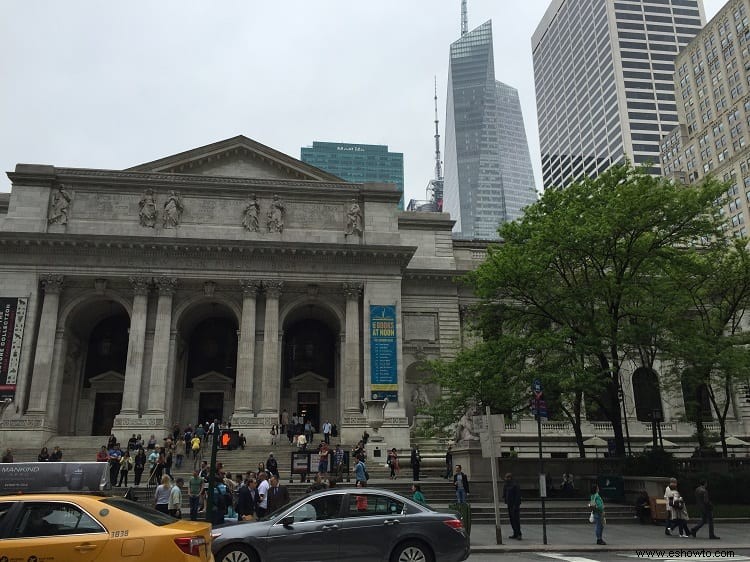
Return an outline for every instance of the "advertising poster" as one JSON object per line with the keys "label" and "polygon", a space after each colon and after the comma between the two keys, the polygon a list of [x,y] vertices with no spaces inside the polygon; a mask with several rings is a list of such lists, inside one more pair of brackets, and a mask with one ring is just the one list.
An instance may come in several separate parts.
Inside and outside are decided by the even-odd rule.
{"label": "advertising poster", "polygon": [[18,372],[28,299],[24,298],[0,298],[0,401],[8,399],[14,400],[15,396]]}
{"label": "advertising poster", "polygon": [[14,463],[0,464],[0,494],[10,494],[44,492],[81,492],[85,491],[98,492],[109,488],[109,464],[105,462],[42,462],[38,463]]}
{"label": "advertising poster", "polygon": [[392,305],[370,305],[370,338],[371,360],[371,398],[377,400],[386,398],[390,401],[398,401],[397,360],[396,319],[396,307]]}

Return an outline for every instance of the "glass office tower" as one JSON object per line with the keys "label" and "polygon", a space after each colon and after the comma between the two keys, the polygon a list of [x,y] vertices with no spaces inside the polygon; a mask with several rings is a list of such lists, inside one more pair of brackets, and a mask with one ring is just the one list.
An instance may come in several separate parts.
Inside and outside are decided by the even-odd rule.
{"label": "glass office tower", "polygon": [[455,222],[454,231],[456,237],[474,239],[496,239],[499,224],[519,217],[524,207],[536,200],[532,170],[517,91],[495,80],[491,21],[488,21],[451,44],[447,95],[444,188],[443,210],[450,213]]}
{"label": "glass office tower", "polygon": [[628,159],[636,164],[650,163],[652,173],[660,174],[660,138],[677,125],[673,77],[675,56],[696,34],[705,22],[702,1],[696,0],[553,0],[532,37],[532,45],[544,187],[562,187],[583,176],[595,177],[611,165]]}
{"label": "glass office tower", "polygon": [[403,209],[404,174],[403,153],[389,152],[388,146],[382,145],[339,143],[314,141],[312,147],[301,147],[301,160],[339,177],[347,181],[359,183],[366,182],[394,183],[402,194],[398,209]]}

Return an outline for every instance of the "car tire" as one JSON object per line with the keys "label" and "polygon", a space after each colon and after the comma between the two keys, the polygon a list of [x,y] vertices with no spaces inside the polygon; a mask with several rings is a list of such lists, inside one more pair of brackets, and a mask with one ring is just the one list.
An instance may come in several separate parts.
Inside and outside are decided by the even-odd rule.
{"label": "car tire", "polygon": [[389,562],[434,562],[434,557],[432,552],[426,544],[420,541],[407,541],[398,545],[395,550],[394,550]]}
{"label": "car tire", "polygon": [[258,560],[256,555],[249,547],[239,544],[234,545],[230,545],[222,549],[215,558],[216,562],[257,562]]}

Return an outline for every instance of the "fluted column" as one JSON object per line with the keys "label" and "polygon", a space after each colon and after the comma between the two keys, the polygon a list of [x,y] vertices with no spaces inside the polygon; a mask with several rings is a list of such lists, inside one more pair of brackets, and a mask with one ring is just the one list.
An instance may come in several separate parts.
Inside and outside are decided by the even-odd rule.
{"label": "fluted column", "polygon": [[165,412],[166,385],[168,377],[169,358],[171,331],[172,302],[178,279],[169,277],[161,277],[154,280],[159,290],[154,338],[147,410],[147,414],[157,416],[163,416]]}
{"label": "fluted column", "polygon": [[260,281],[244,278],[240,283],[243,293],[242,313],[237,355],[235,404],[234,409],[236,414],[248,414],[252,412],[252,404],[254,380],[254,368],[257,294],[260,288]]}
{"label": "fluted column", "polygon": [[132,311],[130,322],[128,348],[121,414],[130,415],[136,415],[140,413],[140,396],[142,380],[147,312],[148,295],[151,279],[144,277],[131,277],[130,281],[134,293]]}
{"label": "fluted column", "polygon": [[41,281],[44,293],[44,297],[37,341],[29,400],[28,413],[44,415],[47,411],[51,380],[53,359],[56,335],[60,296],[63,286],[64,279],[62,275],[49,274],[44,276]]}
{"label": "fluted column", "polygon": [[360,394],[359,389],[361,380],[360,363],[360,335],[359,300],[362,293],[362,283],[345,283],[343,287],[346,297],[346,323],[344,349],[344,367],[342,375],[342,383],[345,413],[360,413]]}
{"label": "fluted column", "polygon": [[278,412],[279,406],[280,378],[279,347],[279,298],[284,281],[273,280],[263,282],[266,298],[264,326],[263,359],[263,383],[262,402],[260,414],[270,414]]}
{"label": "fluted column", "polygon": [[46,416],[48,421],[46,425],[51,428],[55,429],[59,427],[59,415],[61,404],[61,398],[65,364],[65,360],[67,353],[67,339],[64,328],[60,327],[56,332],[55,337],[50,385],[50,393],[48,399]]}

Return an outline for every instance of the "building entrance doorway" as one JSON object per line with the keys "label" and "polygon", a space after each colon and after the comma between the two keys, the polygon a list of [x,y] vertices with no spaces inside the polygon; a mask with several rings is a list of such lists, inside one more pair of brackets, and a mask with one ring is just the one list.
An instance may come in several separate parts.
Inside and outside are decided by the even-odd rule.
{"label": "building entrance doorway", "polygon": [[122,400],[122,393],[106,393],[98,392],[96,394],[91,435],[110,435],[112,429],[115,416],[120,412]]}
{"label": "building entrance doorway", "polygon": [[322,432],[320,425],[320,393],[314,392],[299,392],[298,394],[297,413],[305,419],[310,421],[314,428],[316,433]]}
{"label": "building entrance doorway", "polygon": [[217,419],[222,422],[223,418],[223,412],[224,394],[219,392],[201,392],[200,394],[198,415],[199,417],[198,422],[202,423],[206,421],[211,422]]}

